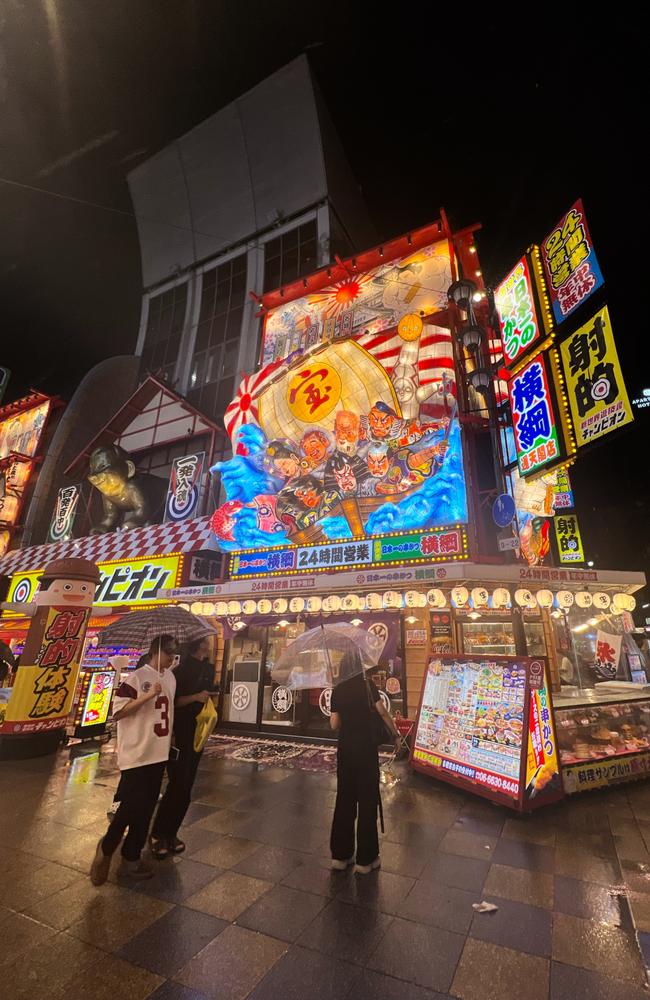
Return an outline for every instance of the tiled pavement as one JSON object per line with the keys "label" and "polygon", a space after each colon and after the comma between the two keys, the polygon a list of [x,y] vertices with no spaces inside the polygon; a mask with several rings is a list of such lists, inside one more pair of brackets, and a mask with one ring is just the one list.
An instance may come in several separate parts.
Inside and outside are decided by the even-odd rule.
{"label": "tiled pavement", "polygon": [[[642,951],[650,956],[650,782],[583,796],[523,818],[401,768],[401,783],[384,791],[386,834],[382,841],[382,870],[367,877],[329,872],[327,846],[335,783],[333,776],[209,759],[201,767],[184,835],[188,848],[185,856],[158,864],[156,877],[133,890],[114,879],[98,890],[92,887],[86,873],[117,779],[110,748],[100,754],[0,764],[0,994],[8,1000],[207,1000],[344,1000],[433,1000],[449,996],[468,1000],[648,1000]],[[492,915],[474,913],[471,904],[486,899],[499,907]]]}

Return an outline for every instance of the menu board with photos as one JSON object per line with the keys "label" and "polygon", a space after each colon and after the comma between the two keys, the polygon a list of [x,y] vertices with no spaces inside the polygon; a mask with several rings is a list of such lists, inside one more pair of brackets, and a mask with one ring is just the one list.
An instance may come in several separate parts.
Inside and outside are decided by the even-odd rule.
{"label": "menu board with photos", "polygon": [[531,809],[562,795],[550,700],[547,687],[545,661],[539,658],[499,656],[477,657],[433,656],[429,663],[424,680],[411,760],[413,767],[518,809]]}

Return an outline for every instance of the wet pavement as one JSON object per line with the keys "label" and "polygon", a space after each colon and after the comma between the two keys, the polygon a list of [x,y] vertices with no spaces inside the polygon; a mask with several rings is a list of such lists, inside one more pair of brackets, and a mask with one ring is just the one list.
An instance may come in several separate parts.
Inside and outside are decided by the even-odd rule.
{"label": "wet pavement", "polygon": [[[650,782],[582,795],[524,818],[400,767],[401,782],[383,790],[386,832],[381,845],[382,870],[365,877],[329,872],[327,847],[335,784],[335,776],[221,759],[203,761],[183,834],[187,854],[158,864],[155,878],[132,889],[115,877],[99,890],[92,887],[86,873],[118,779],[111,746],[97,753],[0,764],[0,992],[3,997],[45,1000],[206,1000],[343,1000],[431,1000],[445,996],[472,1000],[648,1000],[645,964],[650,965]],[[471,905],[484,899],[499,906],[494,914],[475,913]]]}

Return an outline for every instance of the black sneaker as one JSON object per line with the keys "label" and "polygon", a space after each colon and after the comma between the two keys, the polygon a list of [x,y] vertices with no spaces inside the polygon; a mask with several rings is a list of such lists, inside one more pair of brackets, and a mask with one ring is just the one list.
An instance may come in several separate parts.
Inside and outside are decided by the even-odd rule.
{"label": "black sneaker", "polygon": [[106,855],[103,850],[102,845],[103,841],[103,837],[99,840],[90,870],[90,880],[94,886],[99,886],[105,883],[109,874],[112,855]]}

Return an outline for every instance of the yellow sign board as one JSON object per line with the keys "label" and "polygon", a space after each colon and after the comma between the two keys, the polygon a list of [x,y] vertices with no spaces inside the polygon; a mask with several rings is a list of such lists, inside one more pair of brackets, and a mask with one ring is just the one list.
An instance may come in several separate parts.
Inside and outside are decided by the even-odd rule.
{"label": "yellow sign board", "polygon": [[558,514],[554,519],[555,530],[560,563],[567,564],[580,563],[584,562],[584,551],[577,518],[575,514]]}
{"label": "yellow sign board", "polygon": [[606,306],[569,337],[560,345],[568,395],[574,423],[575,435],[578,447],[587,444],[632,421],[633,416],[618,357],[608,310]]}
{"label": "yellow sign board", "polygon": [[[182,561],[180,553],[171,555],[155,556],[104,563],[99,563],[100,580],[95,593],[94,607],[109,607],[124,604],[140,603],[147,604],[167,603],[164,599],[157,596],[160,590],[174,587],[178,585]],[[27,604],[34,599],[42,570],[35,570],[14,574],[11,579],[7,599],[9,601]]]}

